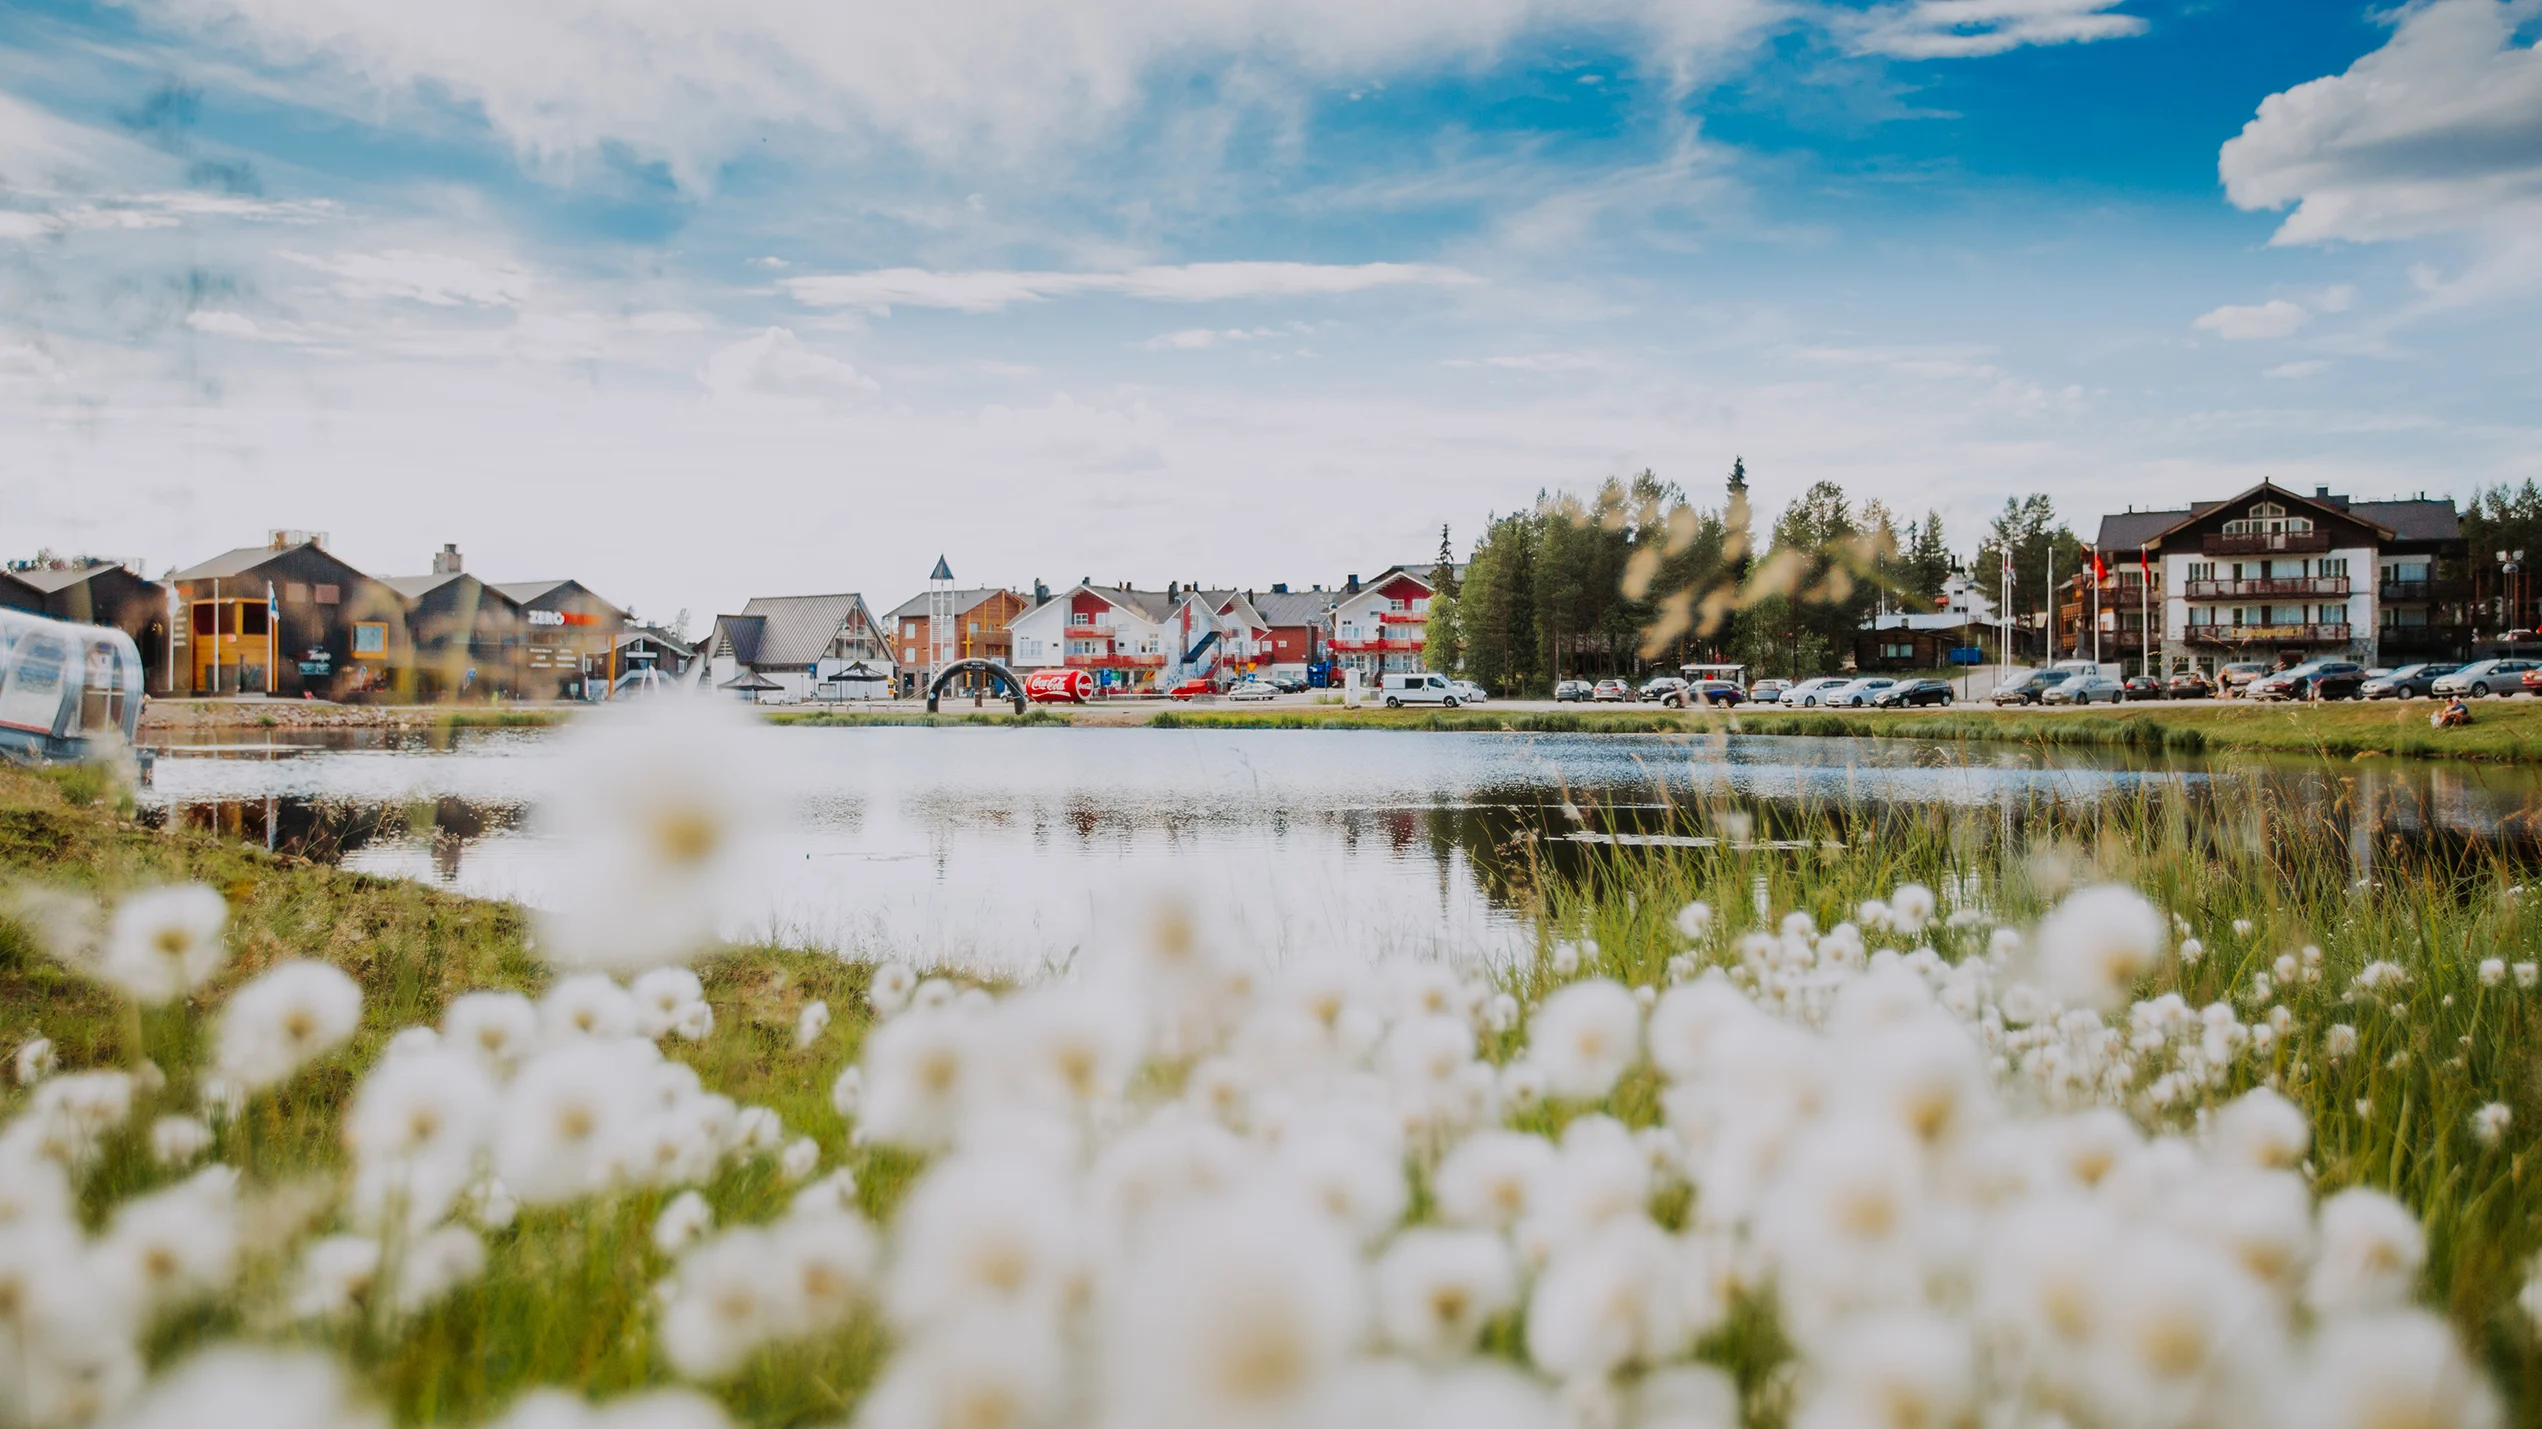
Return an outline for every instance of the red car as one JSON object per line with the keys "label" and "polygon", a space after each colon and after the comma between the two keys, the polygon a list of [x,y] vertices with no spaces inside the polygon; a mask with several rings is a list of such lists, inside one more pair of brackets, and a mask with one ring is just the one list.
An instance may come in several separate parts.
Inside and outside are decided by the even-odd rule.
{"label": "red car", "polygon": [[1188,701],[1198,696],[1217,694],[1217,687],[1211,679],[1197,677],[1186,680],[1169,691],[1171,699]]}

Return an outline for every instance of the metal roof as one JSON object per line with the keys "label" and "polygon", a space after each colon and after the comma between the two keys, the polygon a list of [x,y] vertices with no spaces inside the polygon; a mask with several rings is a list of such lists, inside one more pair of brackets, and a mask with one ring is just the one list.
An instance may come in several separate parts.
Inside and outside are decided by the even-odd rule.
{"label": "metal roof", "polygon": [[291,551],[311,549],[327,554],[312,541],[285,547],[260,546],[237,548],[175,573],[169,577],[170,581],[196,581],[231,578],[241,575]]}
{"label": "metal roof", "polygon": [[1276,627],[1320,624],[1329,615],[1334,598],[1334,593],[1319,591],[1292,591],[1286,592],[1258,591],[1251,594],[1250,598],[1255,608],[1269,624]]}
{"label": "metal roof", "polygon": [[824,595],[751,598],[742,611],[743,618],[756,618],[761,622],[755,656],[743,657],[746,663],[761,665],[807,665],[829,654],[830,645],[850,616],[866,610],[860,594],[850,592]]}
{"label": "metal roof", "polygon": [[[1006,588],[996,587],[958,589],[953,592],[956,615],[962,614],[995,595],[1009,593]],[[927,616],[931,593],[921,593],[885,614],[885,620]]]}
{"label": "metal roof", "polygon": [[1115,605],[1127,607],[1152,623],[1161,623],[1170,617],[1174,602],[1170,601],[1164,592],[1099,586],[1090,584],[1080,587]]}
{"label": "metal roof", "polygon": [[113,562],[98,562],[78,567],[64,568],[43,567],[8,571],[6,574],[31,587],[48,594],[58,592],[107,572],[119,572],[145,582],[147,578],[135,575],[125,567]]}
{"label": "metal roof", "polygon": [[442,572],[417,576],[378,577],[379,581],[409,601],[416,600],[450,582],[461,578],[462,572]]}

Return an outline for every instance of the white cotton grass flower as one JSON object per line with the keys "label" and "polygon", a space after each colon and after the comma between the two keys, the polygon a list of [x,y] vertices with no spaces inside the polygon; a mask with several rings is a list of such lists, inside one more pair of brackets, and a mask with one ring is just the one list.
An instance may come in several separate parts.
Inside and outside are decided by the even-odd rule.
{"label": "white cotton grass flower", "polygon": [[834,1329],[857,1300],[871,1265],[871,1238],[857,1219],[831,1216],[790,1220],[771,1228],[744,1227],[704,1241],[682,1257],[672,1278],[662,1287],[658,1341],[675,1371],[687,1379],[712,1382],[733,1374],[764,1346]]}
{"label": "white cotton grass flower", "polygon": [[226,1344],[202,1351],[159,1377],[114,1420],[117,1429],[388,1429],[388,1416],[365,1403],[351,1377],[333,1356],[311,1350],[280,1350]]}
{"label": "white cotton grass flower", "polygon": [[1846,1324],[1816,1365],[1818,1374],[1801,1395],[1791,1421],[1795,1429],[1918,1429],[1973,1420],[1977,1387],[1976,1356],[1966,1325],[1935,1315],[1911,1312],[1878,1314]]}
{"label": "white cotton grass flower", "polygon": [[2261,1086],[2241,1095],[2218,1110],[2212,1125],[2212,1146],[2217,1156],[2228,1165],[2265,1169],[2292,1168],[2301,1162],[2310,1142],[2310,1126],[2301,1109],[2273,1089]]}
{"label": "white cotton grass flower", "polygon": [[129,1200],[118,1206],[106,1233],[90,1259],[106,1294],[136,1316],[155,1313],[219,1296],[229,1288],[238,1256],[237,1172],[228,1166],[212,1166],[171,1187]]}
{"label": "white cotton grass flower", "polygon": [[862,1108],[864,1083],[862,1066],[850,1064],[834,1078],[830,1091],[830,1100],[833,1108],[843,1120],[854,1121]]}
{"label": "white cotton grass flower", "polygon": [[461,1198],[461,1212],[472,1222],[485,1230],[496,1231],[507,1229],[517,1220],[519,1204],[506,1185],[497,1177],[487,1176],[472,1184]]}
{"label": "white cotton grass flower", "polygon": [[303,1251],[298,1278],[289,1301],[292,1314],[301,1319],[336,1319],[350,1315],[370,1293],[377,1280],[384,1259],[381,1242],[366,1236],[334,1235],[313,1242]]}
{"label": "white cotton grass flower", "polygon": [[703,986],[696,974],[683,967],[656,967],[637,976],[628,990],[636,1008],[635,1033],[655,1040],[674,1033],[706,1001]]}
{"label": "white cotton grass flower", "polygon": [[651,1234],[652,1244],[662,1255],[675,1257],[700,1241],[714,1226],[713,1210],[702,1194],[693,1189],[682,1192],[666,1205],[655,1221]]}
{"label": "white cotton grass flower", "polygon": [[794,1035],[794,1048],[798,1051],[809,1049],[823,1037],[831,1022],[830,1008],[825,1000],[815,999],[806,1003],[798,1014]]}
{"label": "white cotton grass flower", "polygon": [[1005,1153],[961,1153],[937,1164],[913,1187],[893,1224],[892,1251],[883,1304],[897,1325],[921,1327],[983,1305],[1056,1307],[1067,1295],[1086,1265],[1089,1247],[1066,1185],[1042,1162]]}
{"label": "white cotton grass flower", "polygon": [[2342,1023],[2333,1025],[2324,1033],[2323,1054],[2326,1059],[2334,1063],[2341,1061],[2354,1053],[2358,1044],[2358,1031],[2353,1025]]}
{"label": "white cotton grass flower", "polygon": [[1673,922],[1677,931],[1690,942],[1701,942],[1706,938],[1714,922],[1713,909],[1703,901],[1690,901],[1674,915]]}
{"label": "white cotton grass flower", "polygon": [[842,1166],[809,1183],[796,1192],[789,1205],[789,1214],[796,1216],[819,1214],[861,1214],[858,1184],[852,1171]]}
{"label": "white cotton grass flower", "polygon": [[896,1015],[907,1007],[918,983],[917,974],[906,965],[895,961],[887,961],[874,967],[868,983],[867,1004],[877,1017],[888,1018]]}
{"label": "white cotton grass flower", "polygon": [[444,1011],[440,1026],[444,1045],[473,1055],[498,1077],[508,1076],[520,1060],[536,1049],[540,1027],[539,1008],[526,997],[512,992],[476,991],[457,996]]}
{"label": "white cotton grass flower", "polygon": [[622,1045],[585,1040],[545,1052],[522,1067],[504,1097],[491,1144],[493,1167],[515,1197],[529,1205],[553,1204],[601,1191],[616,1179],[623,1151],[632,1143],[645,1113],[637,1061]]}
{"label": "white cotton grass flower", "polygon": [[1689,1314],[1693,1307],[1670,1237],[1637,1214],[1618,1218],[1557,1253],[1534,1283],[1527,1309],[1525,1338],[1529,1360],[1546,1373],[1563,1380],[1602,1377],[1628,1365],[1661,1363],[1680,1354],[1701,1327]]}
{"label": "white cotton grass flower", "polygon": [[437,1049],[381,1062],[361,1083],[346,1119],[345,1136],[358,1161],[371,1167],[399,1167],[411,1177],[434,1181],[444,1188],[444,1205],[472,1179],[476,1157],[486,1140],[499,1095],[494,1082],[474,1055],[457,1049]]}
{"label": "white cotton grass flower", "polygon": [[130,895],[117,906],[107,933],[99,973],[137,1003],[154,1007],[188,995],[217,973],[228,957],[223,937],[228,918],[227,904],[216,890],[196,883],[155,889]]}
{"label": "white cotton grass flower", "polygon": [[2169,941],[2164,916],[2133,889],[2120,885],[2099,885],[2070,894],[2039,926],[2033,941],[2044,989],[2067,1005],[2105,1011],[2121,1006],[2132,988],[2159,966]]}
{"label": "white cotton grass flower", "polygon": [[659,1037],[670,1026],[665,1019],[656,1031],[646,1032],[647,1012],[635,995],[604,973],[583,973],[560,979],[540,998],[536,1009],[540,1035],[550,1046],[577,1039],[612,1041],[639,1035]]}
{"label": "white cotton grass flower", "polygon": [[1642,1011],[1627,988],[1611,979],[1597,978],[1570,984],[1548,997],[1529,1020],[1529,1060],[1545,1073],[1547,1090],[1556,1097],[1589,1101],[1605,1097],[1641,1054]]}
{"label": "white cotton grass flower", "polygon": [[328,964],[311,961],[291,961],[275,965],[233,992],[221,1018],[214,1059],[217,1075],[253,1093],[286,1081],[310,1062],[341,1047],[358,1028],[362,1006],[361,989],[347,974]]}
{"label": "white cotton grass flower", "polygon": [[2477,966],[2478,981],[2485,987],[2498,987],[2506,981],[2508,974],[2508,964],[2502,959],[2493,957],[2481,960]]}
{"label": "white cotton grass flower", "polygon": [[782,801],[754,721],[728,700],[684,697],[605,706],[578,718],[560,741],[557,792],[538,810],[537,821],[568,854],[538,920],[540,950],[561,966],[631,973],[685,960],[713,941],[719,917],[734,903],[757,841],[781,818]]}
{"label": "white cotton grass flower", "polygon": [[2371,1314],[2332,1317],[2314,1335],[2301,1370],[2284,1381],[2290,1409],[2284,1422],[2314,1429],[2384,1429],[2388,1426],[2441,1426],[2445,1429],[2494,1429],[2501,1421],[2501,1406],[2486,1379],[2465,1357],[2449,1324],[2422,1310],[2404,1309]]}
{"label": "white cotton grass flower", "polygon": [[950,1007],[913,1009],[880,1025],[868,1036],[863,1059],[864,1073],[857,1113],[859,1134],[867,1140],[925,1150],[949,1145],[988,1078],[989,1048],[983,1045],[975,1018],[960,1009]]}
{"label": "white cotton grass flower", "polygon": [[732,1420],[718,1402],[694,1390],[660,1389],[625,1395],[596,1404],[586,1400],[580,1393],[550,1388],[530,1390],[515,1401],[489,1429],[732,1429]]}
{"label": "white cotton grass flower", "polygon": [[2527,961],[2514,963],[2511,969],[2514,982],[2519,989],[2530,990],[2542,983],[2542,964]]}
{"label": "white cotton grass flower", "polygon": [[21,1044],[14,1057],[13,1069],[16,1083],[22,1087],[32,1087],[52,1075],[57,1068],[57,1058],[54,1044],[48,1037],[36,1036]]}
{"label": "white cotton grass flower", "polygon": [[820,1162],[820,1147],[812,1137],[798,1137],[786,1145],[779,1154],[779,1168],[782,1178],[789,1182],[799,1182],[809,1177],[818,1169]]}
{"label": "white cotton grass flower", "polygon": [[2485,1148],[2495,1148],[2502,1143],[2513,1121],[2512,1110],[2504,1102],[2490,1102],[2475,1110],[2470,1116],[2470,1127],[2475,1140]]}
{"label": "white cotton grass flower", "polygon": [[1910,935],[1920,933],[1931,920],[1938,906],[1936,896],[1930,888],[1915,882],[1897,886],[1888,901],[1888,923],[1895,931]]}
{"label": "white cotton grass flower", "polygon": [[1417,1359],[1441,1363],[1470,1352],[1487,1322],[1515,1306],[1517,1293],[1516,1269],[1505,1240],[1489,1231],[1413,1228],[1394,1237],[1376,1263],[1374,1280],[1377,1329],[1394,1349]]}
{"label": "white cotton grass flower", "polygon": [[156,1164],[165,1167],[183,1166],[203,1156],[214,1144],[214,1134],[209,1126],[199,1118],[179,1115],[168,1115],[156,1119],[152,1124],[149,1141],[152,1158]]}
{"label": "white cotton grass flower", "polygon": [[856,1422],[860,1429],[1037,1429],[1063,1422],[1069,1375],[1065,1349],[1051,1316],[1014,1310],[982,1309],[904,1346],[861,1404]]}
{"label": "white cotton grass flower", "polygon": [[2318,1253],[2306,1286],[2305,1301],[2322,1315],[2399,1308],[2407,1303],[2426,1258],[2425,1236],[2413,1212],[2388,1194],[2366,1187],[2351,1187],[2330,1197],[2320,1205]]}
{"label": "white cotton grass flower", "polygon": [[1364,1310],[1359,1267],[1347,1240],[1329,1223],[1277,1196],[1227,1198],[1194,1206],[1151,1228],[1122,1269],[1117,1289],[1106,1301],[1104,1386],[1115,1424],[1124,1429],[1179,1429],[1194,1425],[1309,1426],[1333,1422],[1349,1356],[1361,1340]]}
{"label": "white cotton grass flower", "polygon": [[1556,1171],[1557,1155],[1553,1145],[1541,1137],[1513,1131],[1486,1130],[1459,1142],[1440,1162],[1431,1187],[1442,1219],[1453,1225],[1505,1230],[1538,1208],[1545,1182]]}

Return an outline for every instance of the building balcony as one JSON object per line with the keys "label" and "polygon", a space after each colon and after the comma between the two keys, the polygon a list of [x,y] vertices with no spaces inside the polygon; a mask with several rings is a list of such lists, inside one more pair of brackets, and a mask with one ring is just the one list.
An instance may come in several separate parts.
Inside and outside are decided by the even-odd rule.
{"label": "building balcony", "polygon": [[1072,625],[1064,627],[1063,639],[1071,641],[1086,640],[1112,640],[1116,634],[1116,628],[1110,624],[1098,625]]}
{"label": "building balcony", "polygon": [[1425,642],[1419,638],[1383,638],[1367,640],[1350,640],[1337,638],[1328,643],[1330,649],[1337,652],[1417,652],[1423,650]]}
{"label": "building balcony", "polygon": [[2282,578],[2192,580],[2185,584],[2184,596],[2190,600],[2223,600],[2258,597],[2306,597],[2319,596],[2342,597],[2351,594],[2351,580],[2344,575]]}
{"label": "building balcony", "polygon": [[1382,611],[1377,613],[1376,618],[1381,624],[1396,625],[1417,625],[1426,623],[1427,612],[1404,612]]}
{"label": "building balcony", "polygon": [[2434,579],[2413,581],[2384,581],[2379,588],[2379,599],[2386,603],[2448,602],[2467,600],[2470,594],[2470,582],[2460,579]]}
{"label": "building balcony", "polygon": [[2331,548],[2328,533],[2316,531],[2306,533],[2212,534],[2202,537],[2202,553],[2211,556],[2320,552]]}
{"label": "building balcony", "polygon": [[2200,645],[2293,644],[2346,644],[2351,638],[2352,626],[2344,624],[2216,625],[2189,624],[2185,629],[2185,642]]}
{"label": "building balcony", "polygon": [[1161,669],[1167,662],[1162,654],[1088,654],[1070,653],[1063,658],[1068,668],[1095,669]]}

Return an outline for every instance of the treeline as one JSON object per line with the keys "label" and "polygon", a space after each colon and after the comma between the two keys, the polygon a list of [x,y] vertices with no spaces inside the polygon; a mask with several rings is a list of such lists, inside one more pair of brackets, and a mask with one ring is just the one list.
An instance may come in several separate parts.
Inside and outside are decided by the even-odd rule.
{"label": "treeline", "polygon": [[[1611,478],[1590,497],[1542,492],[1531,509],[1492,519],[1460,570],[1443,528],[1426,647],[1429,663],[1507,694],[1542,694],[1560,679],[1650,676],[1689,663],[1739,663],[1759,675],[1799,675],[1835,670],[1849,657],[1866,622],[1879,610],[1931,611],[1957,565],[1937,511],[1908,522],[1875,499],[1857,504],[1835,483],[1818,482],[1787,507],[1759,541],[1743,461],[1734,463],[1719,505],[1698,505],[1678,486],[1647,470],[1629,479]],[[2009,501],[1975,557],[1991,598],[2003,551],[2015,559],[2014,610],[2039,610],[2052,553],[2061,579],[2073,571],[2082,549],[2043,495]]]}

